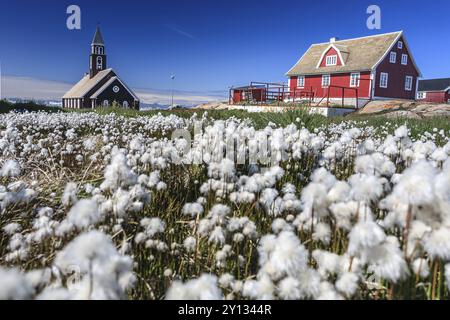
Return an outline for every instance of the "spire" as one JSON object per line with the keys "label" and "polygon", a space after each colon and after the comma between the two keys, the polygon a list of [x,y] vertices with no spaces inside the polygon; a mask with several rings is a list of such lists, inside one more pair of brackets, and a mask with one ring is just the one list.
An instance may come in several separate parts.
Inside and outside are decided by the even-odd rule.
{"label": "spire", "polygon": [[104,45],[104,41],[100,31],[100,27],[98,25],[92,42],[92,45]]}

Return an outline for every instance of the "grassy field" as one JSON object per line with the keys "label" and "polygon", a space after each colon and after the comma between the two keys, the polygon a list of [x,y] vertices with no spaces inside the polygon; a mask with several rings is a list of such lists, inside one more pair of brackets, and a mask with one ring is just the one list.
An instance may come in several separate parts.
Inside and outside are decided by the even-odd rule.
{"label": "grassy field", "polygon": [[444,130],[446,133],[450,131],[450,117],[433,117],[421,119],[397,118],[388,118],[384,114],[374,115],[366,115],[350,114],[346,116],[329,118],[319,115],[312,115],[307,112],[306,107],[295,110],[289,110],[285,112],[271,112],[251,113],[244,110],[209,110],[191,109],[157,110],[139,111],[130,109],[114,108],[80,109],[82,110],[65,109],[43,106],[32,102],[30,103],[11,104],[4,101],[0,101],[0,113],[11,112],[9,111],[32,112],[43,111],[52,113],[57,112],[94,112],[100,115],[104,115],[113,113],[124,117],[153,116],[159,114],[166,116],[171,114],[188,119],[195,113],[200,117],[205,113],[214,120],[225,120],[233,117],[239,119],[250,119],[254,127],[258,129],[264,128],[268,123],[273,123],[281,127],[300,121],[307,129],[311,130],[325,125],[338,124],[344,121],[352,121],[354,125],[358,127],[369,126],[379,127],[388,124],[390,128],[397,127],[403,124],[410,128],[412,137],[416,137],[425,132],[434,132]]}
{"label": "grassy field", "polygon": [[[93,299],[275,299],[448,299],[450,284],[450,218],[449,214],[450,167],[449,118],[434,118],[419,120],[350,116],[329,119],[300,109],[281,113],[248,113],[244,111],[210,111],[186,109],[167,111],[140,111],[117,109],[76,110],[51,109],[52,113],[23,111],[48,111],[36,105],[3,105],[0,121],[0,268],[0,298]],[[249,149],[258,146],[262,162],[241,164],[222,157],[226,140],[222,132],[241,138]],[[191,133],[199,120],[204,130],[187,155],[182,152],[189,141],[167,139],[171,132],[181,128]],[[260,142],[270,139],[268,153]],[[201,164],[191,160],[199,155],[203,156]],[[270,153],[271,163],[264,162]],[[16,108],[17,113],[5,113]]]}

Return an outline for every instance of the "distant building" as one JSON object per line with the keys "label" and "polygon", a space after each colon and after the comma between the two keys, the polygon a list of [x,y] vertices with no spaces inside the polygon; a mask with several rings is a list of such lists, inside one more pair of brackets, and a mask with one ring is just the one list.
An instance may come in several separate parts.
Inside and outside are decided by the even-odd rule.
{"label": "distant building", "polygon": [[412,56],[410,49],[402,32],[397,32],[344,40],[339,40],[332,37],[328,43],[313,44],[294,66],[286,74],[289,78],[289,90],[293,99],[312,95],[317,100],[325,98],[337,99],[348,98],[356,98],[365,100],[386,99],[408,99],[412,100],[416,98],[417,81],[421,74]]}
{"label": "distant building", "polygon": [[89,72],[73,87],[62,97],[62,107],[67,108],[78,109],[83,108],[108,107],[116,103],[124,108],[128,108],[139,109],[140,104],[139,99],[133,92],[119,77],[111,68],[107,68],[107,59],[105,49],[105,45],[99,27],[97,27],[91,46],[90,63]]}
{"label": "distant building", "polygon": [[450,78],[441,78],[443,79],[438,79],[420,80],[418,86],[417,99],[422,101],[438,103],[450,103]]}

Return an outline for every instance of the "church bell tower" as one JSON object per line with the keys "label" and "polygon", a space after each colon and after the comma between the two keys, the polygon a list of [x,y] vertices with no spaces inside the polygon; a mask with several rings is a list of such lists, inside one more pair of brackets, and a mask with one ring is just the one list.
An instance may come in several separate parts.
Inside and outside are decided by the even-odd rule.
{"label": "church bell tower", "polygon": [[106,58],[104,41],[101,34],[99,26],[98,25],[91,45],[90,64],[90,78],[93,78],[98,72],[106,69]]}

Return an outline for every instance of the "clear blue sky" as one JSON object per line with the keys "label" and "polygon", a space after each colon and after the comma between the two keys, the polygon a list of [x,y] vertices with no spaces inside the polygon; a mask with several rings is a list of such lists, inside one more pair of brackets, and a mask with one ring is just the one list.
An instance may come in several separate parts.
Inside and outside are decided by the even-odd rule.
{"label": "clear blue sky", "polygon": [[[29,77],[74,83],[87,71],[90,44],[97,22],[100,22],[107,48],[108,62],[133,88],[170,89],[170,74],[176,74],[176,86],[178,90],[205,91],[224,90],[231,85],[245,84],[250,81],[283,81],[285,72],[295,63],[311,43],[328,41],[331,36],[337,36],[341,39],[395,31],[404,30],[414,56],[425,77],[450,77],[450,24],[449,20],[450,0],[415,1],[409,0],[381,1],[350,0],[342,1],[224,0],[195,1],[183,0],[129,0],[125,1],[45,0],[34,1],[14,0],[3,3],[0,13],[0,58],[3,63],[3,74]],[[82,13],[82,30],[72,32],[66,28],[66,7],[71,4],[80,5]],[[371,4],[380,5],[382,12],[382,30],[368,30],[366,26],[366,8]]]}

